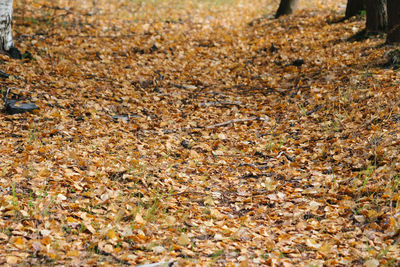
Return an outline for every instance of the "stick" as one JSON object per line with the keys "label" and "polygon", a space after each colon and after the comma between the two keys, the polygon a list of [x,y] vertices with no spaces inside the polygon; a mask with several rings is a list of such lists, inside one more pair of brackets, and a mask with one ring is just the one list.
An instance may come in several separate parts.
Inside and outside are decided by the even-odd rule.
{"label": "stick", "polygon": [[209,129],[220,127],[235,123],[251,121],[267,121],[268,119],[269,118],[254,117],[253,118],[237,119],[230,120],[225,122],[219,123],[212,125],[207,126],[204,128]]}
{"label": "stick", "polygon": [[185,192],[180,192],[174,193],[168,196],[176,196],[188,194],[199,195],[207,195],[206,193],[193,191],[183,191]]}

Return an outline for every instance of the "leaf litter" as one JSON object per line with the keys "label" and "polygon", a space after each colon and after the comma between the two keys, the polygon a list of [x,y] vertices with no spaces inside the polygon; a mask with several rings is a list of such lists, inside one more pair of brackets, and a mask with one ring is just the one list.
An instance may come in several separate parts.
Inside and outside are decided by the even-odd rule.
{"label": "leaf litter", "polygon": [[0,210],[0,264],[119,265],[171,262],[184,266],[219,265],[223,266],[296,265],[339,265],[394,266],[399,264],[399,132],[399,75],[395,70],[382,67],[393,47],[387,46],[382,35],[359,42],[347,42],[348,38],[366,22],[361,18],[354,18],[342,23],[332,23],[343,11],[344,1],[305,1],[298,13],[275,20],[267,17],[277,8],[274,1],[101,1],[40,1],[19,1],[15,3],[15,40],[25,56],[23,62],[2,57],[1,69],[11,75],[1,83],[3,94],[9,88],[20,88],[39,109],[34,112],[10,115],[2,113],[0,123]]}

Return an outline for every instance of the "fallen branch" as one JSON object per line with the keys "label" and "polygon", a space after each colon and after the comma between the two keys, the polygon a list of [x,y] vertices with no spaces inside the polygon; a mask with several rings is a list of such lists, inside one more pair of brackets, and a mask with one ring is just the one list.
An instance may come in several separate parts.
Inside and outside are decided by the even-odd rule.
{"label": "fallen branch", "polygon": [[180,192],[174,193],[170,195],[167,196],[172,196],[187,195],[185,194],[192,195],[207,195],[206,193],[193,191],[183,191],[185,192]]}
{"label": "fallen branch", "polygon": [[252,121],[266,121],[270,118],[266,117],[266,118],[259,117],[252,117],[254,118],[239,119],[235,119],[220,123],[214,124],[215,125],[210,125],[205,127],[206,129],[210,129],[218,127],[222,127],[230,124],[237,123]]}
{"label": "fallen branch", "polygon": [[200,103],[200,107],[206,107],[215,106],[219,107],[218,106],[222,107],[231,106],[235,105],[238,106],[242,105],[242,102],[238,101],[232,101],[234,102],[226,101],[213,101],[215,102],[210,102]]}
{"label": "fallen branch", "polygon": [[278,159],[282,157],[282,155],[286,157],[286,159],[290,161],[290,162],[294,162],[295,158],[295,156],[289,156],[286,152],[282,151],[278,154],[277,159]]}
{"label": "fallen branch", "polygon": [[174,263],[173,261],[171,262],[163,262],[148,264],[140,265],[136,267],[169,267],[174,266],[175,261]]}
{"label": "fallen branch", "polygon": [[262,134],[260,134],[256,137],[260,138],[258,137],[263,137],[270,134],[277,126],[277,124],[276,124],[266,132]]}

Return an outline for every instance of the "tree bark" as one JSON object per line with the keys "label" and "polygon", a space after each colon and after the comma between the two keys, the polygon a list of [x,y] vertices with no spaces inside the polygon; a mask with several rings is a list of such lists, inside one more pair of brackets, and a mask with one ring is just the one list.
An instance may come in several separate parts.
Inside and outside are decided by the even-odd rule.
{"label": "tree bark", "polygon": [[21,58],[20,52],[15,48],[12,36],[12,31],[11,27],[13,7],[13,0],[0,0],[0,52],[8,55],[13,58]]}
{"label": "tree bark", "polygon": [[353,16],[355,16],[361,13],[362,10],[365,10],[365,4],[364,0],[348,0],[347,3],[345,15],[345,18],[349,18]]}
{"label": "tree bark", "polygon": [[366,0],[366,7],[367,13],[366,24],[366,28],[367,32],[371,32],[375,33],[382,32],[386,31],[388,23],[387,10],[386,0]]}
{"label": "tree bark", "polygon": [[400,41],[400,2],[397,0],[387,0],[388,25],[388,29],[387,40],[388,43],[399,43]]}
{"label": "tree bark", "polygon": [[283,15],[287,15],[292,13],[296,8],[299,1],[300,0],[281,0],[280,3],[279,7],[275,15],[275,18],[277,18]]}

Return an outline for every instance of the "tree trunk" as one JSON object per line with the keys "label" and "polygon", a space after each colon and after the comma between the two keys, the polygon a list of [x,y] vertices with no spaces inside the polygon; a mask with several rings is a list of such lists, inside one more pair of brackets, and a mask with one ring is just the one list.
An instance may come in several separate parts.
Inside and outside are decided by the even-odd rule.
{"label": "tree trunk", "polygon": [[348,0],[347,3],[346,9],[345,18],[349,18],[353,16],[355,16],[361,13],[362,10],[365,10],[365,4],[364,0]]}
{"label": "tree trunk", "polygon": [[14,46],[12,35],[11,25],[13,8],[13,0],[0,0],[0,52],[8,55],[13,58],[21,58],[20,52]]}
{"label": "tree trunk", "polygon": [[387,0],[388,21],[388,27],[387,42],[390,43],[399,43],[400,41],[400,2],[397,0]]}
{"label": "tree trunk", "polygon": [[388,20],[387,15],[387,11],[386,0],[366,0],[366,7],[367,13],[366,24],[366,28],[367,32],[374,32],[374,33],[386,31],[387,27]]}
{"label": "tree trunk", "polygon": [[300,0],[281,0],[279,7],[275,15],[275,18],[277,18],[281,16],[282,15],[287,15],[292,13],[296,8],[299,1]]}

